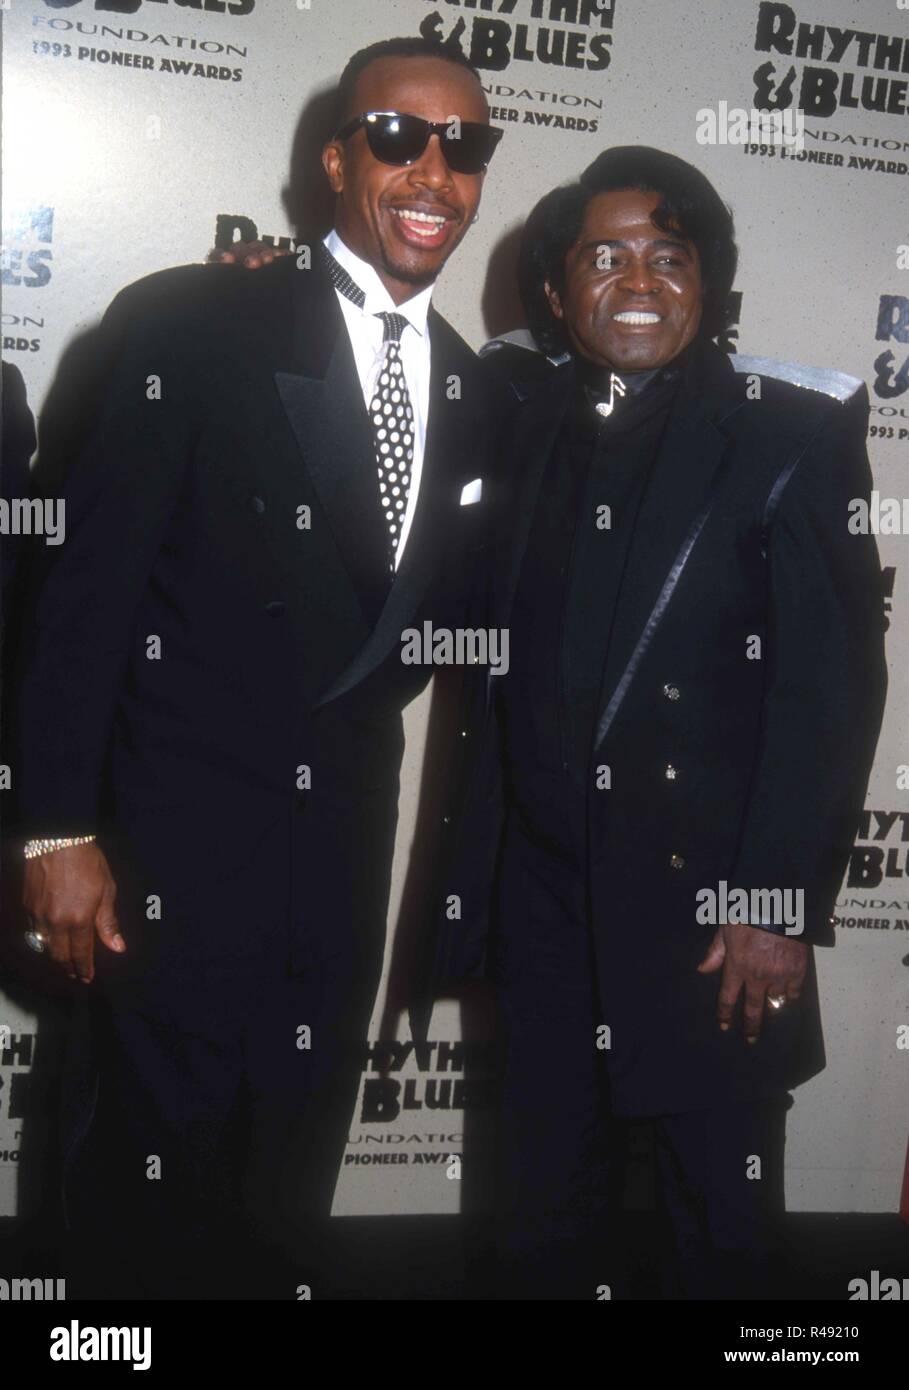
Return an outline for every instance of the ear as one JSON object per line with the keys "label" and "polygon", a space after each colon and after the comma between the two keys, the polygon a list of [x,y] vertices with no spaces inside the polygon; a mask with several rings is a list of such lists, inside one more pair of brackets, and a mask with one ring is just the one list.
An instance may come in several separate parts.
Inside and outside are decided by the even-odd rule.
{"label": "ear", "polygon": [[544,289],[550,309],[555,317],[560,320],[564,317],[564,313],[559,295],[549,281],[544,281]]}
{"label": "ear", "polygon": [[331,189],[336,195],[343,190],[343,172],[344,154],[343,147],[339,142],[331,141],[324,146],[322,153],[322,164],[328,178]]}

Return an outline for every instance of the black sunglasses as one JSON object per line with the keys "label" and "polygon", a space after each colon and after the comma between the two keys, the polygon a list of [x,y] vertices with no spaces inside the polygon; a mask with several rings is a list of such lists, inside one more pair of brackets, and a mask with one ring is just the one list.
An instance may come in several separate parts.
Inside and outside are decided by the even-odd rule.
{"label": "black sunglasses", "polygon": [[458,121],[454,118],[446,122],[432,122],[410,114],[371,111],[362,113],[341,127],[333,138],[345,141],[361,127],[365,128],[370,150],[374,157],[384,163],[396,166],[407,166],[421,157],[433,133],[438,135],[443,155],[450,169],[456,173],[476,175],[485,171],[503,133],[501,129],[479,123]]}

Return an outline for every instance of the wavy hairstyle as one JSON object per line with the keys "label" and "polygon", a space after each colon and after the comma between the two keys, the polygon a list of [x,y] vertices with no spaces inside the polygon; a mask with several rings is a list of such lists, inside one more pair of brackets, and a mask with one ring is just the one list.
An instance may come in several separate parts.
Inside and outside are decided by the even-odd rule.
{"label": "wavy hairstyle", "polygon": [[529,328],[540,347],[551,357],[567,351],[570,345],[563,324],[552,312],[544,289],[547,282],[560,294],[564,292],[566,255],[579,236],[589,202],[598,194],[626,189],[658,194],[660,201],[651,218],[660,230],[680,234],[695,245],[699,257],[704,290],[703,312],[698,337],[715,338],[729,323],[729,296],[738,262],[732,213],[703,173],[675,155],[645,146],[620,146],[604,151],[574,182],[554,189],[537,203],[523,227],[518,270],[520,292]]}

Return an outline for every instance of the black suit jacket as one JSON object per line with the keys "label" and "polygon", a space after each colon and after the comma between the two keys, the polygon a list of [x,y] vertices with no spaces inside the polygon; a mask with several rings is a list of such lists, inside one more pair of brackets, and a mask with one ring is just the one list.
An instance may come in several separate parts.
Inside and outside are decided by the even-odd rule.
{"label": "black suit jacket", "polygon": [[[764,375],[758,400],[747,376],[711,345],[696,355],[674,406],[639,515],[610,638],[590,770],[590,838],[588,880],[603,1021],[612,1027],[611,1076],[616,1108],[637,1112],[690,1108],[749,1081],[766,1086],[795,1084],[824,1065],[812,968],[802,1004],[769,1021],[759,1046],[748,1049],[736,1032],[721,1035],[714,1021],[719,976],[695,973],[716,927],[696,922],[696,893],[701,888],[804,889],[806,942],[832,943],[831,914],[862,805],[882,713],[886,685],[880,569],[874,537],[848,534],[848,502],[871,491],[864,440],[869,404],[863,387],[847,402]],[[440,893],[461,896],[461,920],[442,912],[433,970],[436,986],[483,970],[503,805],[492,677],[474,681],[468,697],[474,757],[465,759],[449,818],[451,847],[441,874]],[[500,514],[489,604],[492,625],[506,627],[543,472],[570,397],[573,368],[555,367],[543,383],[519,382],[500,434]],[[597,790],[596,770],[609,767],[611,790]]]}
{"label": "black suit jacket", "polygon": [[[133,948],[122,963],[103,952],[105,969],[141,970],[169,939],[203,955],[257,953],[263,932],[281,932],[294,968],[346,949],[380,960],[396,819],[403,708],[431,672],[400,662],[402,629],[426,620],[456,626],[466,579],[482,535],[484,505],[459,506],[461,487],[483,473],[485,426],[482,378],[474,355],[435,311],[428,316],[432,358],[428,433],[418,509],[398,574],[390,586],[371,432],[340,307],[322,266],[303,271],[288,257],[250,276],[221,267],[184,267],[151,276],[118,294],[101,327],[99,403],[90,437],[66,470],[66,543],[37,557],[19,698],[16,782],[21,832],[32,836],[98,831],[120,884],[121,917]],[[160,899],[160,922],[146,923],[150,895]]]}

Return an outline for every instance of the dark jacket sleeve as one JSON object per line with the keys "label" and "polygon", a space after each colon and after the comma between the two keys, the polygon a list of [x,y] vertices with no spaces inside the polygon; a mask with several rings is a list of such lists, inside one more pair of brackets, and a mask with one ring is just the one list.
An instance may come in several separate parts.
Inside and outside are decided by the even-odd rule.
{"label": "dark jacket sleeve", "polygon": [[804,928],[800,939],[815,944],[833,944],[831,917],[861,812],[881,721],[887,684],[881,573],[876,543],[872,535],[849,533],[849,502],[870,496],[872,483],[865,445],[869,406],[864,387],[845,405],[833,406],[798,459],[782,491],[769,534],[769,618],[764,657],[766,672],[761,734],[732,886],[747,889],[804,889]]}
{"label": "dark jacket sleeve", "polygon": [[[0,495],[8,502],[29,496],[30,486],[29,462],[35,448],[36,441],[33,417],[27,403],[25,385],[19,370],[11,364],[2,362],[2,394],[0,398],[2,413],[2,451],[0,455]],[[4,594],[12,578],[14,568],[18,562],[21,538],[11,533],[0,537],[2,552],[2,581]]]}
{"label": "dark jacket sleeve", "polygon": [[[14,722],[16,829],[25,836],[91,833],[98,828],[103,772],[118,700],[133,639],[136,612],[169,519],[177,504],[189,450],[189,420],[183,396],[185,386],[174,363],[167,318],[151,280],[122,292],[112,304],[92,342],[97,392],[93,423],[67,464],[61,487],[65,528],[63,544],[38,547],[30,574]],[[50,438],[45,445],[53,455],[66,455],[66,438]]]}

